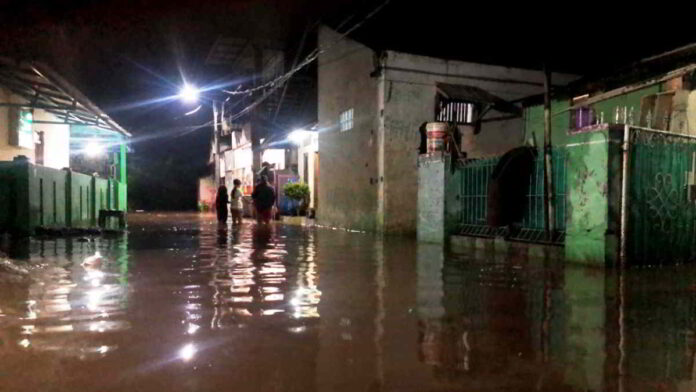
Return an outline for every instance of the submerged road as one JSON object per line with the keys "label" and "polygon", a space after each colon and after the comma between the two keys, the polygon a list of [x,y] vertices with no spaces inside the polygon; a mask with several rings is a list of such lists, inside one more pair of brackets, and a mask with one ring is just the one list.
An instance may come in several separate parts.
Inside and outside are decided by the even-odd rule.
{"label": "submerged road", "polygon": [[239,391],[689,391],[696,388],[696,268],[689,266],[629,270],[623,273],[569,266],[558,260],[532,261],[513,255],[492,255],[481,252],[452,256],[436,245],[420,245],[409,239],[380,239],[370,234],[277,224],[268,229],[247,221],[242,228],[220,232],[211,214],[131,214],[128,234],[90,239],[32,239],[22,243],[2,244],[17,269],[0,268],[0,391]]}

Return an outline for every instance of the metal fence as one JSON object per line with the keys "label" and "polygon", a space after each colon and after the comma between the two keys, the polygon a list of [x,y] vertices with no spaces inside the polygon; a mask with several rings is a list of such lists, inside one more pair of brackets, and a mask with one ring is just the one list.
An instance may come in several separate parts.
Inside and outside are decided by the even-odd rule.
{"label": "metal fence", "polygon": [[629,134],[628,215],[626,238],[627,255],[634,264],[661,264],[688,261],[696,257],[696,191],[695,187],[696,159],[696,138],[687,136],[643,129],[631,128]]}
{"label": "metal fence", "polygon": [[[489,181],[500,157],[472,160],[459,167],[456,175],[460,176],[460,218],[462,234],[488,237],[501,236],[523,241],[540,242],[547,242],[544,230],[544,225],[546,213],[544,203],[543,154],[537,154],[534,167],[527,189],[525,206],[522,221],[512,227],[492,227],[487,225],[488,193]],[[566,224],[567,166],[567,154],[565,148],[557,148],[552,150],[554,197],[554,231],[551,241],[557,243],[564,242]]]}

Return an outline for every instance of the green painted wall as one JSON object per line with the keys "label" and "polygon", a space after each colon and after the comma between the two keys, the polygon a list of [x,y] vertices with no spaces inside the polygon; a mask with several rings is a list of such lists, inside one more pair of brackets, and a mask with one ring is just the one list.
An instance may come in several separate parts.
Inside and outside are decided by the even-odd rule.
{"label": "green painted wall", "polygon": [[71,214],[71,223],[72,227],[81,227],[83,228],[92,226],[92,203],[91,199],[92,189],[92,177],[84,174],[72,172],[71,175],[70,198]]}
{"label": "green painted wall", "polygon": [[643,96],[655,94],[661,91],[661,85],[655,85],[646,88],[599,102],[593,105],[592,106],[598,115],[602,113],[604,114],[604,123],[616,123],[615,118],[615,111],[617,107],[627,107],[629,112],[633,107],[634,117],[634,124],[638,124],[640,111],[640,103]]}
{"label": "green painted wall", "polygon": [[7,204],[0,204],[0,224],[3,230],[11,230],[26,235],[30,234],[29,217],[29,162],[11,161],[13,162],[0,162],[0,181],[2,181],[3,189],[2,193],[4,198],[11,202]]}
{"label": "green painted wall", "polygon": [[28,165],[29,177],[29,223],[32,228],[37,226],[50,227],[66,227],[66,199],[65,201],[66,172],[62,170],[58,170],[36,165]]}
{"label": "green painted wall", "polygon": [[38,226],[59,228],[66,227],[92,227],[96,226],[99,209],[127,209],[122,195],[126,194],[127,186],[116,181],[98,178],[78,173],[37,166],[27,162],[0,162],[0,231],[13,231],[23,235],[30,235]]}
{"label": "green painted wall", "polygon": [[618,238],[620,194],[621,160],[620,148],[622,137],[622,130],[604,130],[570,136],[567,144],[568,156],[568,183],[569,189],[565,254],[568,261],[601,266],[606,262],[615,263],[618,257]]}
{"label": "green painted wall", "polygon": [[[569,100],[553,100],[551,106],[552,120],[551,124],[552,128],[552,141],[554,145],[563,145],[567,144],[568,137],[567,132],[570,122],[570,112],[566,110],[569,106]],[[525,141],[530,144],[534,144],[541,149],[544,141],[544,114],[543,105],[537,105],[525,109],[524,113]]]}
{"label": "green painted wall", "polygon": [[[604,114],[604,123],[615,124],[615,111],[617,107],[627,107],[629,112],[633,107],[634,115],[634,123],[637,124],[639,120],[641,98],[647,95],[651,95],[662,91],[660,84],[649,87],[602,101],[590,106],[596,111],[597,115]],[[570,99],[563,99],[559,100],[553,100],[551,109],[552,117],[552,141],[553,145],[565,145],[572,139],[568,132],[571,127],[571,120],[570,111],[566,110],[570,105]],[[543,108],[543,104],[529,107],[524,109],[525,141],[528,143],[533,140],[540,149],[543,145],[544,127]]]}

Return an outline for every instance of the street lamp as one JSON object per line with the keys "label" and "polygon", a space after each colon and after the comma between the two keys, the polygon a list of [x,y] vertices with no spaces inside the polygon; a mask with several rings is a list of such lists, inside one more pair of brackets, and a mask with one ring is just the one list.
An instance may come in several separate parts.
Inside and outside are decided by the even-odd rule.
{"label": "street lamp", "polygon": [[87,156],[93,158],[103,154],[105,149],[104,150],[104,146],[97,141],[95,140],[91,140],[85,145],[84,152]]}
{"label": "street lamp", "polygon": [[181,87],[179,94],[179,98],[186,103],[193,103],[197,102],[199,95],[199,90],[193,85],[186,83]]}
{"label": "street lamp", "polygon": [[301,145],[310,135],[312,133],[304,129],[296,129],[289,133],[287,137],[288,140],[297,145]]}

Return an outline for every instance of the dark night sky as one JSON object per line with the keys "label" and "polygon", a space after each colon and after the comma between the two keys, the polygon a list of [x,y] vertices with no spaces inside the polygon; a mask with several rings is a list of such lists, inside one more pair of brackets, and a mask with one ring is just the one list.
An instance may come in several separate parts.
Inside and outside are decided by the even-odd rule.
{"label": "dark night sky", "polygon": [[[191,180],[203,170],[208,151],[209,127],[191,132],[187,127],[208,122],[211,113],[202,110],[198,115],[181,118],[187,108],[176,101],[144,105],[137,104],[176,93],[182,73],[200,86],[235,78],[235,69],[213,68],[203,63],[217,35],[263,37],[281,41],[291,50],[296,47],[302,31],[307,25],[320,20],[335,26],[343,21],[351,26],[382,0],[336,0],[216,1],[212,0],[68,1],[40,1],[2,2],[0,53],[18,57],[34,57],[48,62],[70,79],[108,113],[143,141],[134,143],[130,171],[162,172],[155,181],[159,191],[141,195],[131,186],[131,198],[163,200],[159,203],[135,203],[147,208],[187,208],[195,201],[195,183]],[[678,19],[679,9],[658,12],[639,8],[610,10],[608,5],[602,3],[535,8],[527,2],[511,5],[498,2],[430,1],[392,0],[382,11],[355,33],[354,37],[377,49],[385,48],[455,59],[537,68],[545,61],[558,70],[587,74],[603,74],[620,65],[694,41],[694,30]],[[184,185],[179,184],[183,172],[188,173]]]}

